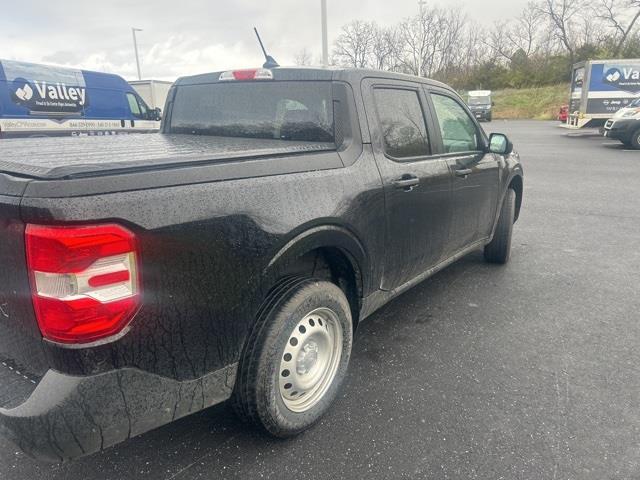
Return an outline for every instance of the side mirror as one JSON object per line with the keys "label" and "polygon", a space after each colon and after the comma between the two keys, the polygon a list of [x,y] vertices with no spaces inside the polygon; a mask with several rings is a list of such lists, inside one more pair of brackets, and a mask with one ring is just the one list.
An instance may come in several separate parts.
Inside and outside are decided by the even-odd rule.
{"label": "side mirror", "polygon": [[161,121],[162,119],[162,112],[160,108],[154,108],[153,111],[154,120],[157,121]]}
{"label": "side mirror", "polygon": [[506,135],[498,133],[491,133],[489,140],[489,151],[496,154],[505,155],[512,153],[513,149],[513,145]]}

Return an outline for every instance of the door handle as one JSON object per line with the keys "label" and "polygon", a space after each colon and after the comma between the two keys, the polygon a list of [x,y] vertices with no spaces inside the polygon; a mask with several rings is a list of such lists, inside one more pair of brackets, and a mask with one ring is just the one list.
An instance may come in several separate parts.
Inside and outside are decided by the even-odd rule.
{"label": "door handle", "polygon": [[394,187],[399,189],[403,189],[406,191],[411,191],[415,186],[419,185],[420,181],[418,177],[413,176],[409,175],[403,175],[403,177],[392,182]]}
{"label": "door handle", "polygon": [[459,169],[455,170],[455,175],[459,177],[463,177],[465,178],[474,171],[471,170],[473,169],[466,168],[468,169]]}

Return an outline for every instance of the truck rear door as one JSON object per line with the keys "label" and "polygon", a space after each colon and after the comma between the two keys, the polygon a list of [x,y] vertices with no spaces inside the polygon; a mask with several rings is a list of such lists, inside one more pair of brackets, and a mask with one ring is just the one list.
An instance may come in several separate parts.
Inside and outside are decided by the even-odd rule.
{"label": "truck rear door", "polygon": [[450,177],[447,165],[441,158],[433,156],[430,131],[433,127],[425,114],[426,98],[420,85],[411,82],[369,79],[363,85],[368,120],[372,134],[375,158],[384,183],[386,209],[387,247],[381,288],[387,290],[403,285],[438,263],[442,259],[449,233],[451,214],[450,189]]}

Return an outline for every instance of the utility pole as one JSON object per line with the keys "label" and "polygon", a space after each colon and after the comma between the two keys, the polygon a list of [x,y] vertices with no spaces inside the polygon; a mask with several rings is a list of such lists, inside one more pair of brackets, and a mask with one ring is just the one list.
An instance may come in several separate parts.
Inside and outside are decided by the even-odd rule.
{"label": "utility pole", "polygon": [[136,32],[142,31],[142,29],[132,27],[132,31],[134,47],[136,62],[138,78],[140,80],[142,80],[140,64],[138,50],[136,34]]}
{"label": "utility pole", "polygon": [[424,10],[427,2],[424,0],[419,0],[418,2],[420,16],[424,14]]}
{"label": "utility pole", "polygon": [[323,66],[328,66],[328,44],[327,21],[327,0],[321,0],[321,12],[322,34],[322,56]]}

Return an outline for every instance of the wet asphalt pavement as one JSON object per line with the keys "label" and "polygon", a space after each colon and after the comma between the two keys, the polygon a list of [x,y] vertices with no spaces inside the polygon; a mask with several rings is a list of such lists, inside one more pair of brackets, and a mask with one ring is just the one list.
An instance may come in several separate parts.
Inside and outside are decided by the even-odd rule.
{"label": "wet asphalt pavement", "polygon": [[332,411],[312,430],[291,441],[276,441],[242,425],[224,404],[146,434],[101,453],[66,465],[42,465],[24,456],[9,442],[0,437],[0,479],[22,480],[47,479],[83,480],[122,479],[318,479],[322,478],[375,479],[422,478],[447,479],[640,479],[640,152],[625,151],[618,143],[594,136],[573,137],[550,122],[495,122],[488,129],[508,133],[520,151],[525,170],[525,193],[521,217],[515,227],[512,261],[506,268],[485,264],[480,251],[467,257],[401,296],[370,318],[358,331],[349,378]]}

